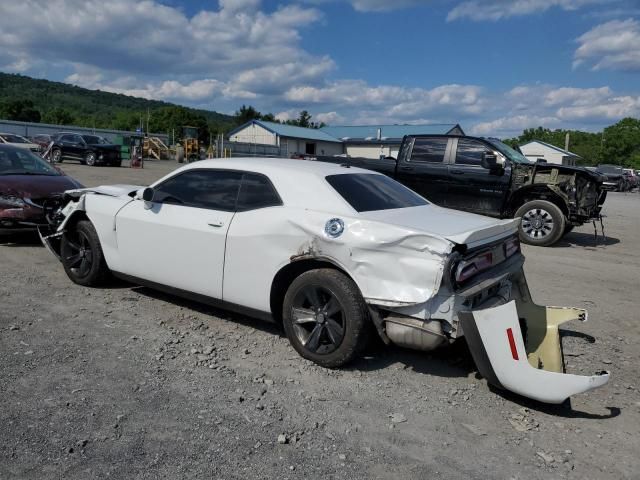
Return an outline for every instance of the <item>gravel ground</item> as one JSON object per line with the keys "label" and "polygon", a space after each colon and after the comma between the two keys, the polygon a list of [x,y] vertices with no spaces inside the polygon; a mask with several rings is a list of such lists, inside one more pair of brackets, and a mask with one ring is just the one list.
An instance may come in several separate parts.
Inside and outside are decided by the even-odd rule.
{"label": "gravel ground", "polygon": [[[525,247],[526,270],[533,295],[540,304],[585,306],[590,312],[590,322],[568,324],[574,333],[567,341],[568,372],[612,370],[612,380],[605,388],[574,397],[570,408],[540,404],[492,389],[479,377],[463,342],[430,355],[393,348],[374,348],[349,368],[335,371],[322,369],[297,356],[278,327],[121,282],[97,291],[70,283],[57,261],[30,235],[0,236],[0,479],[29,478],[290,478],[436,478],[599,479],[640,478],[640,385],[637,366],[640,350],[637,301],[640,276],[640,194],[611,194],[605,205],[607,241],[594,245],[592,226],[579,227],[553,248]],[[148,184],[177,165],[150,161],[144,170],[94,168],[65,163],[62,168],[88,186],[109,183]]]}

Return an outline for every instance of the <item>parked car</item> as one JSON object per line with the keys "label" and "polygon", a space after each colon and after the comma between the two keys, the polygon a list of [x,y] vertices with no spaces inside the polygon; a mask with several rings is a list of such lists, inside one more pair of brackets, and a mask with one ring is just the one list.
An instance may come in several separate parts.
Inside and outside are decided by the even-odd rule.
{"label": "parked car", "polygon": [[19,148],[30,150],[37,153],[40,151],[40,145],[36,144],[24,137],[19,135],[8,133],[0,133],[0,145],[5,144],[12,145]]}
{"label": "parked car", "polygon": [[65,190],[83,187],[80,183],[51,166],[40,157],[31,151],[8,144],[0,144],[0,231],[48,226],[52,214],[58,210],[62,201],[62,195]]}
{"label": "parked car", "polygon": [[607,177],[603,184],[603,189],[620,192],[628,191],[628,181],[624,174],[623,168],[618,165],[607,164],[597,165],[597,171]]}
{"label": "parked car", "polygon": [[633,169],[629,168],[623,168],[623,175],[625,176],[628,186],[628,190],[631,190],[639,186],[639,182],[638,177]]}
{"label": "parked car", "polygon": [[438,205],[499,218],[521,218],[519,233],[521,241],[532,245],[551,246],[575,226],[599,218],[607,193],[601,188],[605,177],[580,167],[571,167],[548,163],[533,163],[520,153],[497,139],[446,135],[404,136],[397,159],[338,159],[323,156],[321,160],[376,170],[397,180]]}
{"label": "parked car", "polygon": [[31,138],[32,143],[36,144],[40,146],[40,151],[42,152],[46,151],[49,146],[53,140],[53,136],[48,134],[39,134],[32,137]]}
{"label": "parked car", "polygon": [[67,159],[79,160],[81,164],[85,164],[90,166],[103,165],[121,166],[122,161],[121,156],[121,146],[112,144],[102,137],[95,135],[68,133],[60,133],[55,137],[51,146],[51,159],[55,164]]}
{"label": "parked car", "polygon": [[340,367],[355,358],[364,347],[370,330],[377,331],[385,342],[429,351],[465,335],[480,371],[493,384],[541,401],[559,403],[571,395],[605,385],[609,374],[589,376],[565,375],[557,325],[572,319],[587,319],[583,309],[533,305],[522,268],[524,259],[520,251],[516,220],[501,220],[438,207],[387,176],[375,172],[314,161],[261,158],[205,160],[182,167],[147,187],[117,185],[65,192],[68,204],[59,212],[53,233],[42,237],[46,247],[58,255],[69,278],[78,285],[98,286],[111,274],[130,281],[219,306],[282,322],[289,341],[301,356],[327,368]]}

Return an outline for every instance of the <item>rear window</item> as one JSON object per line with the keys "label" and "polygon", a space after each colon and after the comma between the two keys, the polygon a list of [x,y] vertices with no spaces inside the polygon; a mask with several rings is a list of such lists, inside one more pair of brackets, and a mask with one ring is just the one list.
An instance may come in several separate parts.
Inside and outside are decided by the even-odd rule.
{"label": "rear window", "polygon": [[326,177],[327,182],[358,212],[363,212],[404,208],[427,205],[427,201],[415,193],[389,177],[382,175],[381,174],[347,174],[331,175]]}

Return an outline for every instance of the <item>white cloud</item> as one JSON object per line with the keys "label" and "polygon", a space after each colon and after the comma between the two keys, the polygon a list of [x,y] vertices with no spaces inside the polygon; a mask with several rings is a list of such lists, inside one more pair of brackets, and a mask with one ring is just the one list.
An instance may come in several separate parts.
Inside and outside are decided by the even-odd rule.
{"label": "white cloud", "polygon": [[631,18],[624,20],[614,20],[598,25],[578,38],[576,42],[580,44],[574,55],[574,68],[584,64],[590,64],[592,70],[615,70],[640,71],[640,21]]}
{"label": "white cloud", "polygon": [[447,21],[452,21],[466,18],[474,21],[495,21],[517,16],[521,16],[544,12],[552,8],[560,8],[567,11],[576,10],[584,6],[594,4],[603,4],[610,3],[611,0],[472,0],[462,2],[451,10],[447,17]]}
{"label": "white cloud", "polygon": [[335,66],[330,58],[311,55],[300,47],[300,29],[320,20],[323,15],[316,9],[293,5],[283,6],[268,14],[260,9],[260,0],[221,0],[218,10],[203,10],[190,17],[178,9],[150,0],[132,2],[128,0],[34,0],[26,2],[0,2],[0,51],[10,51],[15,58],[46,62],[50,67],[71,69],[70,81],[87,86],[97,83],[94,72],[88,78],[85,71],[92,70],[102,74],[101,86],[107,86],[120,76],[137,76],[142,87],[135,87],[152,95],[167,95],[160,98],[182,98],[189,100],[217,91],[215,82],[240,83],[230,90],[240,92],[242,98],[246,98],[247,87],[256,96],[269,89],[286,88],[298,82],[317,83]]}
{"label": "white cloud", "polygon": [[341,124],[345,122],[345,118],[341,115],[334,111],[330,111],[332,112],[320,113],[314,116],[312,120],[317,122],[321,122],[330,125],[336,125]]}
{"label": "white cloud", "polygon": [[356,11],[365,12],[381,12],[399,9],[423,4],[432,3],[428,0],[397,0],[393,1],[385,0],[350,0],[350,2]]}
{"label": "white cloud", "polygon": [[553,116],[541,116],[517,115],[516,116],[502,117],[490,121],[477,123],[471,127],[470,131],[473,135],[486,136],[493,136],[506,137],[518,134],[527,128],[537,127],[542,125],[551,128],[558,127],[560,123],[559,119]]}

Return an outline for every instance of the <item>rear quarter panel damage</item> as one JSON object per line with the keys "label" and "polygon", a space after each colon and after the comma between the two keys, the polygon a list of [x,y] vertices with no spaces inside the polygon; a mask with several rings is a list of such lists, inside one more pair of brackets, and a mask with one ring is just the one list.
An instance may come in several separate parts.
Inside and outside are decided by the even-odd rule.
{"label": "rear quarter panel damage", "polygon": [[[237,213],[229,229],[225,262],[224,300],[235,303],[247,303],[247,291],[259,292],[248,306],[269,312],[269,293],[272,281],[278,271],[292,262],[308,259],[326,260],[344,270],[355,281],[367,302],[375,305],[401,306],[423,303],[434,296],[440,287],[444,263],[455,244],[438,236],[359,218],[341,216],[345,224],[345,232],[335,240],[324,235],[325,223],[336,215],[328,213],[288,208],[275,207],[268,209]],[[254,245],[264,246],[257,251]]]}

